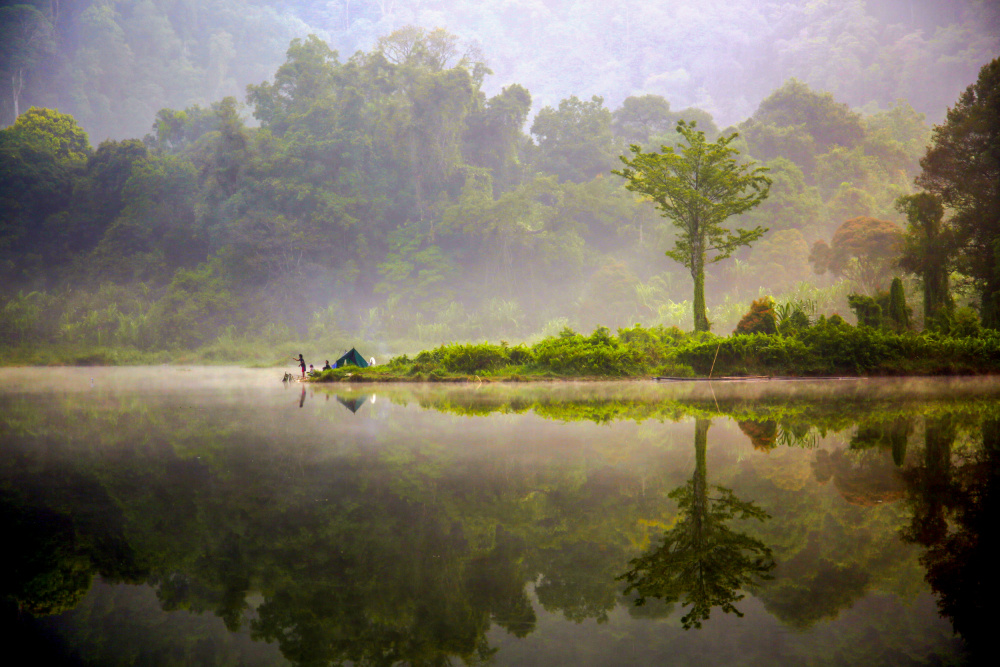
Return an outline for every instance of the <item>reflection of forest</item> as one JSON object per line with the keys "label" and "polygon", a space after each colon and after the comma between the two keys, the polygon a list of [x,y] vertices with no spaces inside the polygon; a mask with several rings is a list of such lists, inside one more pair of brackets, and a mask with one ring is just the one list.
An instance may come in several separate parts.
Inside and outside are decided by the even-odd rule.
{"label": "reflection of forest", "polygon": [[[611,403],[551,403],[534,413],[561,421],[597,421],[571,449],[550,438],[553,453],[497,447],[470,454],[476,437],[516,442],[523,419],[494,421],[480,431],[465,417],[409,411],[373,436],[379,446],[341,444],[334,454],[321,454],[277,428],[267,412],[215,408],[177,418],[177,409],[136,399],[67,397],[46,404],[0,395],[0,519],[17,548],[0,584],[0,592],[26,613],[49,614],[77,608],[94,579],[153,585],[161,609],[208,613],[259,641],[273,642],[294,663],[440,661],[451,655],[471,662],[491,656],[490,627],[500,627],[513,638],[533,635],[541,613],[555,613],[573,621],[606,620],[625,608],[633,619],[678,619],[684,611],[667,606],[634,607],[637,590],[623,596],[617,576],[684,517],[686,499],[666,497],[691,469],[689,417],[717,416],[720,448],[696,449],[695,466],[755,502],[774,518],[740,525],[738,533],[771,549],[778,567],[753,593],[781,623],[805,630],[839,617],[870,595],[912,598],[921,588],[915,550],[898,541],[898,526],[908,523],[907,537],[925,547],[929,583],[943,592],[940,605],[966,637],[972,635],[964,594],[941,562],[948,551],[981,548],[969,538],[983,515],[989,484],[978,479],[992,460],[967,438],[996,407],[918,403],[844,415],[817,406],[771,403],[758,413],[740,404],[739,427],[726,425],[725,403],[670,404],[670,416],[634,423]],[[848,647],[863,634],[891,654],[927,630],[909,627],[893,614],[882,614],[835,640]],[[959,455],[934,448],[934,425],[944,420],[965,445]],[[95,657],[115,646],[113,639],[77,638]],[[663,406],[632,402],[627,412],[662,410]],[[683,438],[666,438],[671,420],[680,420]],[[550,421],[560,438],[579,432]],[[727,456],[735,437],[742,461]],[[463,409],[455,400],[441,406],[453,414]],[[449,438],[467,439],[464,447],[445,446]],[[358,418],[338,405],[338,413],[358,424]],[[839,432],[841,446],[832,445],[828,435]]]}
{"label": "reflection of forest", "polygon": [[1000,552],[993,534],[1000,505],[1000,420],[991,417],[980,422],[976,446],[953,451],[961,425],[949,415],[936,415],[925,420],[923,455],[904,471],[908,497],[913,510],[910,524],[903,532],[903,538],[926,548],[920,562],[926,569],[926,578],[938,596],[938,606],[942,614],[950,618],[956,631],[965,639],[973,662],[985,665],[992,646],[989,642],[995,625],[993,611],[1000,594],[1000,576],[997,569]]}

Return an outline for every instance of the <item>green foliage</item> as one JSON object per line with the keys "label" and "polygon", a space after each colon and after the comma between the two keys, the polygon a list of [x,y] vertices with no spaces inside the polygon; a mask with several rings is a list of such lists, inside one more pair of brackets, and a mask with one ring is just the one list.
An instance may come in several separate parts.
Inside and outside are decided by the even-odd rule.
{"label": "green foliage", "polygon": [[982,331],[979,315],[970,307],[963,307],[956,310],[948,326],[948,333],[954,337],[963,338],[974,338],[980,336]]}
{"label": "green foliage", "polygon": [[642,369],[642,358],[637,350],[623,344],[605,328],[597,328],[588,338],[578,333],[543,340],[534,346],[532,350],[536,365],[560,375],[613,376],[625,376],[635,374]]}
{"label": "green foliage", "polygon": [[33,108],[20,116],[16,124],[0,131],[0,272],[9,286],[42,286],[52,267],[63,265],[75,250],[67,237],[74,190],[74,179],[85,162],[89,149],[88,138],[72,117],[52,110]]}
{"label": "green foliage", "polygon": [[[51,18],[27,2],[7,3],[0,10],[0,44],[4,45],[0,58],[0,72],[5,82],[10,82],[5,87],[10,94],[10,118],[17,120],[20,114],[20,99],[31,77],[32,71],[42,61],[56,50],[56,43],[53,38],[55,30]],[[0,122],[8,121],[4,117]]]}
{"label": "green foliage", "polygon": [[91,151],[89,140],[87,134],[70,115],[51,109],[32,107],[18,117],[12,126],[6,130],[24,141],[56,156],[59,160],[71,163],[80,163],[87,159]]}
{"label": "green foliage", "polygon": [[910,329],[910,308],[907,306],[902,282],[898,277],[893,279],[890,289],[887,315],[894,329],[898,331],[904,331]]}
{"label": "green foliage", "polygon": [[668,140],[678,121],[683,120],[689,123],[697,123],[710,138],[717,136],[719,132],[710,114],[699,109],[688,109],[676,112],[671,110],[669,101],[658,95],[647,94],[640,96],[631,96],[624,99],[621,107],[612,113],[612,132],[627,144],[648,145],[655,142]]}
{"label": "green foliage", "polygon": [[924,295],[923,303],[925,328],[934,328],[940,314],[945,314],[953,309],[954,304],[949,292],[949,258],[953,241],[951,231],[942,224],[944,209],[940,198],[934,194],[922,192],[898,198],[895,207],[907,216],[908,223],[900,265],[904,269],[917,274],[922,283]]}
{"label": "green foliage", "polygon": [[777,334],[777,322],[775,312],[775,302],[769,297],[763,297],[753,301],[749,311],[742,317],[735,330],[734,334],[752,334],[756,333],[769,334]]}
{"label": "green foliage", "polygon": [[53,296],[43,292],[31,292],[26,295],[22,292],[2,302],[0,309],[0,340],[7,346],[14,347],[32,340],[52,340],[57,330],[58,316],[56,308],[56,300]]}
{"label": "green foliage", "polygon": [[869,296],[856,294],[852,294],[848,296],[849,304],[857,319],[859,326],[863,326],[876,328],[880,327],[882,323],[883,313],[882,308],[875,298]]}
{"label": "green foliage", "polygon": [[[850,148],[861,142],[864,132],[860,116],[849,109],[848,105],[836,102],[831,93],[815,93],[804,83],[793,78],[761,102],[748,125],[752,141],[752,129],[759,125],[783,128],[795,128],[807,134],[823,152],[834,146]],[[761,156],[769,159],[777,156],[765,154]]]}
{"label": "green foliage", "polygon": [[523,346],[509,348],[505,345],[496,346],[485,343],[480,345],[456,345],[447,347],[440,361],[443,367],[450,372],[468,374],[499,370],[504,367],[524,365],[532,360],[531,352]]}
{"label": "green foliage", "polygon": [[775,304],[774,309],[778,330],[783,335],[793,335],[806,329],[811,325],[810,315],[815,313],[816,307],[815,301],[797,299],[779,304]]}
{"label": "green foliage", "polygon": [[596,175],[607,172],[614,163],[616,148],[612,142],[611,126],[612,114],[603,104],[603,98],[595,96],[589,101],[582,101],[574,95],[560,102],[558,108],[545,107],[538,112],[531,126],[531,134],[535,136],[538,146],[537,165],[545,171],[556,174],[562,179],[579,183],[590,180]]}
{"label": "green foliage", "polygon": [[996,112],[1000,105],[1000,57],[981,67],[977,81],[963,92],[954,106],[949,109],[946,122],[934,128],[932,142],[920,163],[922,171],[916,182],[950,209],[949,227],[958,251],[954,257],[958,268],[971,279],[979,298],[983,325],[989,328],[1000,328],[1000,278],[996,271],[999,236],[995,222],[1000,216],[1000,199],[995,185],[1000,179],[1000,115]]}
{"label": "green foliage", "polygon": [[873,294],[886,288],[885,283],[892,274],[899,259],[903,237],[902,230],[893,222],[862,216],[848,220],[838,227],[831,240],[829,246],[822,240],[815,243],[810,254],[810,259],[818,275],[829,271],[839,277],[845,277],[864,293]]}
{"label": "green foliage", "polygon": [[626,179],[626,188],[650,199],[663,216],[669,219],[679,231],[672,250],[667,251],[667,256],[688,268],[694,281],[694,331],[707,331],[709,327],[704,300],[704,266],[729,257],[738,247],[750,245],[768,230],[762,227],[734,232],[721,226],[727,218],[753,209],[766,199],[771,182],[765,175],[766,168],[736,161],[738,150],[729,146],[739,135],[735,133],[708,143],[704,132],[682,120],[677,123],[677,131],[685,144],[677,148],[663,145],[660,153],[643,153],[641,147],[633,144],[629,147],[633,157],[620,156],[625,168],[612,172]]}
{"label": "green foliage", "polygon": [[[832,97],[793,80],[766,98],[742,132],[719,137],[710,115],[699,109],[674,110],[663,96],[627,97],[618,109],[571,97],[542,108],[526,135],[533,93],[514,83],[488,99],[482,55],[445,31],[412,26],[357,42],[376,45],[345,60],[318,36],[293,37],[269,7],[235,13],[214,0],[202,4],[197,22],[180,20],[187,10],[147,1],[138,10],[104,2],[59,13],[59,3],[35,3],[63,47],[74,30],[73,48],[34,71],[62,71],[58,92],[27,88],[31,100],[73,99],[60,107],[73,115],[35,107],[0,133],[0,275],[5,305],[19,292],[51,296],[45,336],[8,335],[9,358],[60,357],[44,346],[64,346],[66,358],[99,357],[176,354],[189,345],[218,360],[303,341],[321,352],[354,334],[383,350],[413,350],[447,341],[534,340],[566,326],[679,325],[684,307],[695,311],[696,329],[734,326],[751,299],[783,289],[806,293],[808,239],[824,236],[844,220],[891,215],[891,202],[907,190],[928,129],[914,107],[888,99],[860,115]],[[681,164],[700,150],[717,159],[716,175],[734,169],[755,184],[731,206],[711,206],[710,218],[744,208],[743,229],[708,236],[704,261],[622,180],[605,176],[623,141],[667,144]],[[672,257],[700,265],[732,256],[731,267],[708,278],[693,267],[695,299],[680,300],[681,273],[658,268],[656,254],[673,243]],[[665,342],[634,370],[686,370]],[[96,136],[141,134],[153,119],[152,135],[91,148],[81,126]],[[848,255],[839,275],[868,283],[865,255]],[[843,285],[826,288],[817,310],[843,309]],[[253,80],[245,100],[260,126],[246,126],[237,80]],[[265,24],[269,34],[245,56],[250,27]],[[112,282],[125,295],[145,290],[141,308],[104,290]],[[205,265],[215,266],[200,288],[178,289]],[[263,70],[264,54],[284,50],[286,60],[275,70]],[[736,153],[766,161],[770,179]],[[776,232],[744,249],[767,226]],[[344,19],[372,10],[346,7]],[[792,336],[807,323],[779,327]],[[720,302],[708,313],[705,295]]]}

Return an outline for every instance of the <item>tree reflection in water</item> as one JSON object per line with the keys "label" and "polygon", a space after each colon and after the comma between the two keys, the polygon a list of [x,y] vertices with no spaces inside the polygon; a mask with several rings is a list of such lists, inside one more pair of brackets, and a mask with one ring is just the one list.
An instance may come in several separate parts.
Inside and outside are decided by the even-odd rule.
{"label": "tree reflection in water", "polygon": [[[643,605],[648,598],[658,598],[667,603],[680,601],[683,606],[691,608],[681,619],[684,629],[700,628],[703,621],[708,620],[713,607],[720,607],[723,612],[743,615],[734,605],[745,597],[742,591],[770,578],[775,565],[771,550],[760,540],[730,529],[727,523],[735,519],[764,521],[769,515],[753,503],[741,500],[729,489],[718,486],[708,487],[706,464],[707,433],[712,421],[698,418],[695,430],[696,469],[690,482],[670,492],[669,496],[678,503],[679,517],[673,528],[666,532],[659,547],[630,562],[631,569],[618,578],[627,582],[624,594],[637,593],[636,604]],[[710,498],[710,488],[719,495]]]}
{"label": "tree reflection in water", "polygon": [[[988,642],[999,555],[991,539],[1000,451],[1000,400],[836,404],[829,401],[746,402],[532,401],[518,393],[499,401],[419,398],[423,407],[464,416],[528,412],[557,422],[677,421],[694,417],[696,465],[689,481],[670,493],[680,512],[654,551],[631,561],[635,545],[663,520],[665,491],[688,475],[690,451],[683,443],[664,456],[660,426],[643,431],[638,445],[589,428],[586,438],[555,433],[553,452],[527,453],[520,443],[527,419],[489,422],[499,442],[469,447],[476,432],[465,419],[428,419],[412,410],[374,423],[344,412],[363,405],[356,393],[314,415],[284,394],[274,412],[218,409],[198,411],[178,430],[174,403],[149,398],[94,402],[73,397],[52,404],[0,395],[0,524],[13,545],[0,584],[0,611],[12,619],[66,612],[39,629],[65,627],[67,645],[96,664],[159,653],[177,664],[247,664],[250,640],[297,664],[498,662],[524,638],[525,654],[547,643],[559,657],[569,643],[555,617],[587,625],[581,632],[611,656],[630,643],[656,657],[709,650],[716,659],[731,646],[760,658],[745,664],[780,664],[760,628],[772,624],[798,656],[895,650],[882,664],[901,664],[903,655],[918,655],[924,633],[941,646],[940,626],[917,625],[891,598],[920,584],[915,555],[897,543],[897,530],[906,522],[905,540],[922,545],[927,580],[939,596],[940,609],[974,648]],[[734,420],[756,449],[725,482],[774,512],[776,519],[728,489],[706,483],[708,416]],[[715,607],[738,616],[759,611],[740,601],[750,589],[762,605],[747,639],[732,639],[724,616],[684,643],[661,621],[683,605],[683,628],[700,627]],[[277,429],[290,410],[322,434],[314,439]],[[827,432],[851,438],[849,451],[816,444]],[[620,602],[629,605],[628,619],[649,621],[621,628]],[[894,501],[905,495],[913,512],[912,521]],[[911,436],[925,419],[923,451]],[[883,570],[903,583],[884,586]],[[817,489],[831,479],[837,494]],[[145,583],[141,592],[115,583]]]}
{"label": "tree reflection in water", "polygon": [[927,417],[925,421],[925,446],[923,460],[903,473],[914,512],[910,525],[902,531],[903,539],[927,547],[920,561],[926,569],[926,579],[937,595],[939,612],[951,619],[955,631],[965,639],[973,662],[985,661],[993,646],[991,641],[995,628],[995,607],[1000,591],[1000,548],[995,537],[995,521],[1000,512],[1000,419],[984,419],[981,426],[982,446],[956,455],[951,451],[956,438],[956,425],[950,415]]}

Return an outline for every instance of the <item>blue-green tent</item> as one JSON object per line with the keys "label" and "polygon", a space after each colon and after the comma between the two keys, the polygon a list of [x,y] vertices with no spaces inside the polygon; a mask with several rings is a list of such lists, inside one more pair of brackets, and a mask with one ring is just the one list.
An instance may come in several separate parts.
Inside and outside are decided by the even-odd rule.
{"label": "blue-green tent", "polygon": [[368,363],[364,358],[355,348],[351,348],[351,350],[345,354],[336,361],[335,367],[340,368],[346,365],[354,365],[364,369],[370,365]]}

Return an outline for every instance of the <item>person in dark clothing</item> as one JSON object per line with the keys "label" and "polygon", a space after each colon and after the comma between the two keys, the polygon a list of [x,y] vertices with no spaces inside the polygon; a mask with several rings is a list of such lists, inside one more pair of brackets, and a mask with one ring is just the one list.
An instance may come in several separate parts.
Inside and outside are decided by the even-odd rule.
{"label": "person in dark clothing", "polygon": [[302,354],[300,354],[297,358],[293,356],[294,360],[298,361],[301,369],[302,376],[304,379],[306,372],[306,363]]}
{"label": "person in dark clothing", "polygon": [[332,368],[328,359],[327,361],[326,359],[324,367],[321,369],[324,371],[329,370],[333,369]]}

